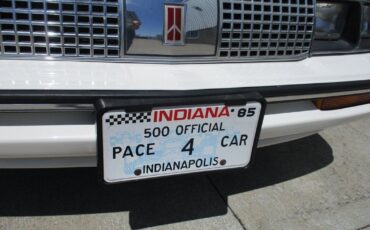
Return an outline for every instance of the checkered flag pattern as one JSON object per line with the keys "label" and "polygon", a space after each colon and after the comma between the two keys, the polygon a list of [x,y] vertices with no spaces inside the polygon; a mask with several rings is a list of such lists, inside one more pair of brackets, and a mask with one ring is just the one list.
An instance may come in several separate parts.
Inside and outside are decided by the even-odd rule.
{"label": "checkered flag pattern", "polygon": [[125,113],[121,114],[111,115],[105,121],[107,124],[108,122],[110,126],[116,125],[129,124],[143,123],[150,122],[151,120],[151,112],[140,112],[136,113]]}

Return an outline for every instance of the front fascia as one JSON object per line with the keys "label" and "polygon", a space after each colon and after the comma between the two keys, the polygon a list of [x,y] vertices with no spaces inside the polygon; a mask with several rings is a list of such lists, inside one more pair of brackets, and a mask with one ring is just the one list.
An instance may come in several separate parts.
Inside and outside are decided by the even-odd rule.
{"label": "front fascia", "polygon": [[86,62],[6,60],[0,60],[1,75],[0,80],[0,90],[10,90],[10,95],[16,90],[67,90],[77,91],[81,90],[100,91],[173,90],[191,90],[266,87],[277,87],[281,86],[349,82],[370,80],[370,54],[316,57],[294,62],[246,63],[210,64],[183,64],[179,65],[114,63]]}

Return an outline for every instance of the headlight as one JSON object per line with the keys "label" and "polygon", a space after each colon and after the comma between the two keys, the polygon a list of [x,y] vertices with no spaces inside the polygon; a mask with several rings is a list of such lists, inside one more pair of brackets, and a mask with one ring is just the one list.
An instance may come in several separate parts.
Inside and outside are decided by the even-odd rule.
{"label": "headlight", "polygon": [[348,11],[348,5],[340,3],[318,3],[316,6],[316,22],[315,39],[320,40],[337,40],[341,38],[343,32]]}
{"label": "headlight", "polygon": [[361,30],[362,6],[359,1],[324,0],[320,0],[316,3],[315,28],[314,41],[313,41],[311,50],[313,54],[347,53],[356,51],[359,46],[359,43]]}

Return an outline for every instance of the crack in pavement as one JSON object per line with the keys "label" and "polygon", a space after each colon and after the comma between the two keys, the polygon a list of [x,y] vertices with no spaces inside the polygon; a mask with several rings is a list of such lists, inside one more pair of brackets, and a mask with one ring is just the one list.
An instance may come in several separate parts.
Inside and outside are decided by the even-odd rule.
{"label": "crack in pavement", "polygon": [[210,177],[208,174],[207,178],[209,181],[211,185],[215,190],[216,192],[227,207],[231,212],[233,216],[238,222],[242,228],[243,230],[247,230],[247,229],[240,218],[237,215],[235,211],[229,206],[227,201],[225,197],[223,196],[221,192],[217,186]]}
{"label": "crack in pavement", "polygon": [[362,227],[355,229],[358,230],[363,230],[369,228],[370,228],[370,224],[369,224],[367,225],[366,225]]}

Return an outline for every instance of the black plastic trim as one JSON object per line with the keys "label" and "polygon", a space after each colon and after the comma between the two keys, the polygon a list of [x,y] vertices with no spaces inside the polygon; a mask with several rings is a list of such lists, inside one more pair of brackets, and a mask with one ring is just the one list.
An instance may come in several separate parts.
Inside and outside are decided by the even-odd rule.
{"label": "black plastic trim", "polygon": [[156,97],[157,98],[195,97],[200,96],[208,96],[224,94],[224,95],[237,94],[248,92],[258,92],[265,98],[271,98],[276,97],[309,95],[331,93],[370,89],[370,78],[369,80],[328,83],[301,84],[293,85],[272,86],[254,87],[233,88],[211,89],[189,90],[0,90],[0,104],[45,104],[49,103],[66,104],[76,104],[80,103],[95,104],[96,101],[100,99],[118,99],[143,99]]}

